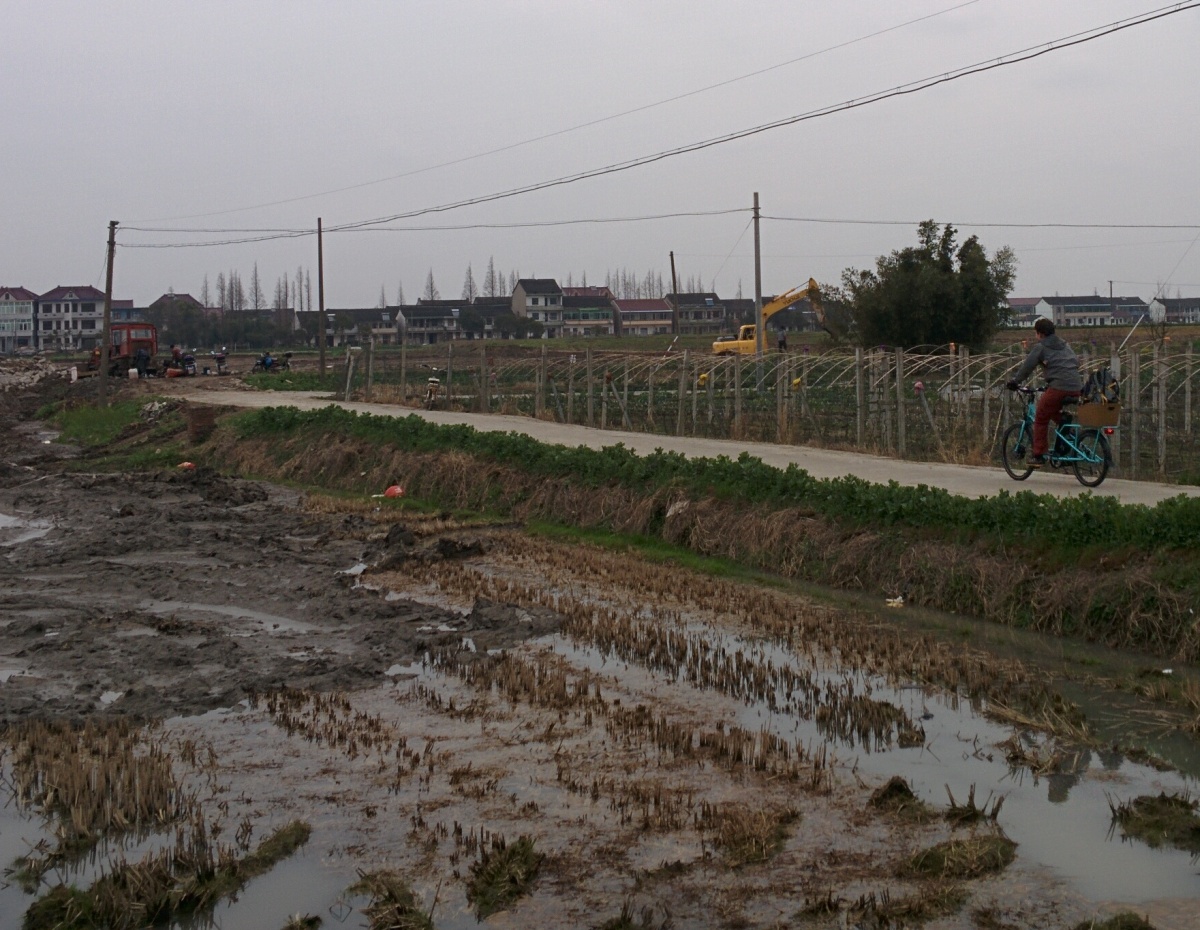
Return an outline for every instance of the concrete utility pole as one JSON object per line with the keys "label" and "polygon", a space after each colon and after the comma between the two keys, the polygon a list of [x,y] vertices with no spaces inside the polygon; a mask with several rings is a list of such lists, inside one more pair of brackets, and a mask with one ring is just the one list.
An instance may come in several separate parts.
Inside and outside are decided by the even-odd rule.
{"label": "concrete utility pole", "polygon": [[319,311],[318,320],[319,374],[320,382],[324,381],[326,366],[326,323],[323,278],[323,242],[322,219],[318,218],[317,224],[318,240],[318,291]]}
{"label": "concrete utility pole", "polygon": [[673,250],[668,255],[670,255],[672,283],[673,310],[672,325],[672,335],[679,335],[679,296],[674,256]]}
{"label": "concrete utility pole", "polygon": [[107,384],[109,363],[108,354],[111,347],[111,312],[113,271],[115,252],[115,238],[118,221],[110,221],[107,254],[106,284],[102,323],[102,329],[98,370],[98,392],[97,397],[98,405],[102,407],[107,406]]}
{"label": "concrete utility pole", "polygon": [[756,360],[761,367],[763,355],[764,337],[762,311],[761,254],[760,247],[760,221],[759,198],[758,192],[754,192],[753,197],[754,253],[755,288]]}

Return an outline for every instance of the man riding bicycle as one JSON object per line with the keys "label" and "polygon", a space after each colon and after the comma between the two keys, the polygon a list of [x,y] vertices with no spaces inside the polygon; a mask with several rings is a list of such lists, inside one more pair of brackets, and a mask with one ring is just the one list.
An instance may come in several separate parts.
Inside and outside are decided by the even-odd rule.
{"label": "man riding bicycle", "polygon": [[1005,387],[1015,391],[1039,364],[1043,367],[1043,376],[1047,384],[1037,403],[1033,427],[1033,440],[1032,455],[1026,465],[1036,468],[1045,465],[1048,445],[1048,428],[1050,419],[1061,424],[1062,408],[1065,401],[1079,397],[1083,386],[1078,360],[1066,342],[1055,334],[1055,325],[1050,319],[1039,318],[1034,327],[1038,341]]}

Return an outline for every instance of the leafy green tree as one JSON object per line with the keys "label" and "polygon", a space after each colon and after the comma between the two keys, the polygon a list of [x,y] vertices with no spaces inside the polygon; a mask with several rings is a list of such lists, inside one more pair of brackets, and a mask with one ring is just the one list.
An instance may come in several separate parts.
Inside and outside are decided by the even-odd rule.
{"label": "leafy green tree", "polygon": [[893,346],[943,345],[952,342],[981,348],[1007,320],[1006,298],[1015,278],[1016,255],[1005,245],[990,258],[974,235],[956,249],[956,229],[928,219],[918,227],[919,244],[877,258],[875,271],[846,269],[843,273],[844,296],[849,308],[857,341],[863,345],[883,344]]}

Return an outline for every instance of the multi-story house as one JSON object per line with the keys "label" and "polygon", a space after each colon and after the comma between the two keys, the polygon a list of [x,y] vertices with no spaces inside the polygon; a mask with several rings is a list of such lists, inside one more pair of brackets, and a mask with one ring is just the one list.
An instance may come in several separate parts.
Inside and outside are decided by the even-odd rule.
{"label": "multi-story house", "polygon": [[669,303],[678,307],[679,333],[689,335],[715,335],[724,331],[726,323],[726,308],[716,294],[711,291],[701,293],[682,293],[678,295],[668,294],[666,298]]}
{"label": "multi-story house", "polygon": [[620,317],[622,334],[632,336],[659,335],[671,334],[673,329],[673,311],[670,303],[664,297],[650,299],[619,299],[615,301]]}
{"label": "multi-story house", "polygon": [[1035,306],[1037,316],[1048,318],[1058,327],[1079,327],[1104,326],[1129,322],[1148,314],[1149,307],[1140,297],[1105,297],[1098,295],[1083,296],[1064,296],[1042,297]]}
{"label": "multi-story house", "polygon": [[34,330],[36,309],[38,298],[36,294],[22,287],[0,287],[0,354],[10,354],[19,349],[36,348]]}
{"label": "multi-story house", "polygon": [[1165,322],[1169,324],[1180,323],[1200,324],[1200,298],[1167,298],[1159,297],[1152,300],[1149,305],[1150,318],[1156,322]]}
{"label": "multi-story house", "polygon": [[102,336],[103,314],[105,295],[95,287],[84,285],[80,286],[60,286],[38,297],[36,328],[37,347],[41,349],[67,351],[92,349],[98,344]]}
{"label": "multi-story house", "polygon": [[531,319],[543,325],[543,338],[557,338],[562,335],[563,291],[554,279],[519,279],[514,289],[511,300],[513,313],[515,317]]}
{"label": "multi-story house", "polygon": [[563,336],[621,335],[620,316],[615,303],[615,296],[607,286],[563,286]]}

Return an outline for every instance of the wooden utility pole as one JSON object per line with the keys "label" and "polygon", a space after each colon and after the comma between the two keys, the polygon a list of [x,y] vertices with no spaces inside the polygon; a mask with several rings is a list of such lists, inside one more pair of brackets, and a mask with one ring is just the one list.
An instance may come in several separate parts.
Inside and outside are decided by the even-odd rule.
{"label": "wooden utility pole", "polygon": [[672,282],[673,311],[672,322],[672,334],[677,336],[679,333],[679,296],[674,255],[673,251],[669,252],[670,258]]}
{"label": "wooden utility pole", "polygon": [[324,381],[326,365],[326,324],[323,275],[323,242],[322,219],[318,218],[317,224],[318,240],[318,289],[319,311],[318,321],[319,373],[320,382]]}
{"label": "wooden utility pole", "polygon": [[107,405],[107,386],[109,363],[109,352],[111,348],[111,314],[113,271],[115,252],[115,238],[118,221],[110,221],[107,254],[106,284],[102,323],[102,329],[98,367],[98,388],[97,401],[99,406],[103,407]]}

